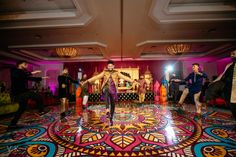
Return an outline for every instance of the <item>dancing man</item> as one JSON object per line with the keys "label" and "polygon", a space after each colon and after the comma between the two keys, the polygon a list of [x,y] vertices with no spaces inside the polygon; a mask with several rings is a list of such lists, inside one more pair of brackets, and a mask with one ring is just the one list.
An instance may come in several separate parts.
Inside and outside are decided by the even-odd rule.
{"label": "dancing man", "polygon": [[31,99],[35,101],[40,113],[38,114],[42,115],[46,113],[47,112],[44,108],[43,100],[41,96],[36,92],[30,91],[28,88],[28,81],[36,81],[36,82],[40,81],[45,78],[49,78],[47,77],[34,77],[30,76],[41,72],[40,70],[29,72],[28,70],[27,72],[28,64],[26,61],[21,61],[17,62],[17,67],[11,70],[11,98],[13,102],[17,102],[19,103],[19,107],[17,111],[8,128],[9,129],[15,129],[21,127],[17,125],[17,123],[21,116],[23,114],[27,107],[28,100]]}
{"label": "dancing man", "polygon": [[68,109],[69,105],[70,89],[70,84],[73,83],[78,83],[78,81],[74,80],[69,76],[68,69],[66,68],[64,68],[61,75],[58,76],[58,80],[59,88],[58,95],[61,101],[60,116],[60,120],[62,121],[66,121],[65,116],[66,118],[66,113]]}
{"label": "dancing man", "polygon": [[232,52],[231,53],[232,62],[227,65],[223,73],[215,80],[211,83],[206,91],[206,97],[205,95],[206,101],[208,104],[210,101],[211,100],[218,97],[218,96],[222,96],[226,101],[230,108],[233,115],[234,119],[236,119],[236,50]]}
{"label": "dancing man", "polygon": [[[107,69],[104,70],[104,71],[97,75],[83,82],[83,84],[87,83],[88,82],[93,82],[96,80],[103,78],[102,88],[102,92],[105,99],[106,105],[106,110],[107,114],[110,119],[110,124],[112,127],[113,123],[113,119],[115,108],[115,101],[119,100],[118,99],[117,92],[118,82],[118,78],[120,78],[126,80],[126,81],[134,83],[135,81],[123,75],[119,72],[115,70],[114,69],[114,62],[110,60],[109,60],[107,64]],[[110,113],[109,110],[109,106],[110,108]]]}
{"label": "dancing man", "polygon": [[180,111],[182,111],[183,105],[183,103],[185,99],[189,93],[194,96],[194,100],[196,107],[197,114],[200,115],[201,113],[201,107],[202,105],[200,101],[199,100],[203,83],[203,78],[207,78],[207,76],[204,72],[200,72],[199,69],[199,65],[198,63],[194,63],[193,62],[192,67],[193,72],[188,75],[185,79],[185,82],[186,80],[188,86],[184,89],[177,106],[179,107]]}

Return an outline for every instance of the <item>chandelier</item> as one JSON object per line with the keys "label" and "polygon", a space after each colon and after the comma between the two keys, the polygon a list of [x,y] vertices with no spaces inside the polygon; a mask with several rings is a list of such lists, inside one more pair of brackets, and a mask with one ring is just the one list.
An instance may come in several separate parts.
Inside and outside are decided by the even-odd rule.
{"label": "chandelier", "polygon": [[180,55],[189,51],[190,49],[190,45],[186,44],[174,44],[172,45],[167,47],[167,50],[169,54],[174,55]]}
{"label": "chandelier", "polygon": [[56,52],[58,56],[63,57],[76,57],[78,54],[77,49],[72,47],[64,47],[62,48],[56,48]]}

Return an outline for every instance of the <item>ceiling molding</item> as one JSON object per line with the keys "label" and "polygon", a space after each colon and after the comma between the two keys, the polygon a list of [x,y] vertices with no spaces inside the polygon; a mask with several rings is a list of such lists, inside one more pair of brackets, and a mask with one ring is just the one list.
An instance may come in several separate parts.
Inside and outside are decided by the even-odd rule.
{"label": "ceiling molding", "polygon": [[44,57],[47,58],[43,60],[45,61],[52,61],[67,62],[73,62],[86,61],[97,60],[101,60],[105,58],[101,55],[91,55],[89,56],[84,56],[69,58],[62,58],[54,57],[48,58]]}
{"label": "ceiling molding", "polygon": [[33,11],[27,11],[27,10],[23,12],[5,12],[4,15],[0,15],[0,29],[13,29],[34,28],[40,28],[61,27],[72,27],[76,26],[79,27],[86,26],[96,17],[90,13],[89,12],[86,1],[84,0],[71,0],[71,1],[74,5],[74,7],[69,9],[61,9],[55,8],[55,10]]}
{"label": "ceiling molding", "polygon": [[9,49],[22,48],[35,48],[56,47],[71,46],[96,46],[100,47],[107,48],[107,45],[99,42],[95,42],[97,41],[93,42],[92,41],[90,42],[83,42],[67,43],[62,43],[46,44],[38,44],[22,45],[9,45],[8,47]]}
{"label": "ceiling molding", "polygon": [[2,51],[0,49],[0,53],[2,57],[3,56],[11,58],[17,60],[24,60],[30,63],[35,64],[35,61],[31,59],[28,59],[28,58],[13,54],[8,52]]}
{"label": "ceiling molding", "polygon": [[203,57],[207,55],[214,54],[212,53],[216,54],[217,53],[224,52],[230,48],[234,47],[231,45],[233,44],[225,44],[223,45],[210,50],[209,51],[205,53],[200,55],[202,57]]}
{"label": "ceiling molding", "polygon": [[151,58],[161,60],[177,59],[181,58],[181,59],[193,57],[199,57],[199,55],[191,55],[193,54],[189,55],[185,54],[187,55],[171,55],[165,54],[167,55],[163,54],[155,54],[146,52],[142,52],[145,54],[141,54],[140,58]]}
{"label": "ceiling molding", "polygon": [[[107,45],[99,42],[78,42],[74,43],[63,43],[47,44],[43,44],[25,45],[11,45],[7,47],[11,50],[11,52],[17,55],[26,57],[31,58],[36,60],[51,61],[69,62],[73,62],[76,60],[91,60],[102,59],[106,58],[105,55],[107,52],[106,47],[107,49]],[[32,49],[31,51],[30,48],[43,48],[52,49],[58,47],[66,47],[69,46],[73,46],[78,48],[81,47],[90,47],[97,48],[101,54],[96,54],[90,55],[92,54],[86,55],[81,55],[77,57],[71,58],[52,57],[49,56],[49,57],[41,55],[40,53],[34,53]]]}
{"label": "ceiling molding", "polygon": [[[192,59],[190,60],[199,60],[207,62],[211,62],[216,60],[217,57],[210,57],[212,58],[208,57],[208,58],[200,57],[196,55],[187,55],[181,56],[183,55],[176,56],[164,55],[148,54],[142,54],[139,59],[136,60],[172,60],[179,61]],[[204,58],[204,60],[202,59]]]}
{"label": "ceiling molding", "polygon": [[[215,40],[209,39],[198,39],[188,40],[184,39],[182,40],[149,40],[136,44],[136,48],[137,46],[139,49],[139,53],[141,58],[160,58],[157,60],[166,59],[176,59],[180,58],[180,57],[184,59],[194,57],[217,56],[215,57],[224,55],[221,53],[224,52],[234,47],[232,44],[232,42],[236,42],[236,39],[213,39]],[[206,51],[202,51],[198,53],[192,53],[174,56],[170,55],[166,55],[169,54],[165,51],[157,51],[155,54],[155,51],[150,52],[146,50],[145,49],[151,46],[158,46],[158,44],[169,44],[167,45],[174,43],[188,43],[192,44],[197,43],[208,43],[206,42],[212,43],[219,42],[222,44],[220,44],[215,47],[211,48],[212,49]],[[225,42],[225,44],[224,44],[221,42]]]}
{"label": "ceiling molding", "polygon": [[18,51],[12,51],[13,53],[18,55],[23,56],[34,59],[46,61],[52,61],[71,62],[82,60],[100,59],[104,59],[103,55],[92,55],[80,56],[71,58],[55,57],[45,57],[31,52],[26,50],[22,50]]}
{"label": "ceiling molding", "polygon": [[23,56],[35,59],[39,59],[38,60],[40,59],[44,59],[44,57],[40,55],[36,54],[26,50],[20,50],[18,51],[14,50],[10,52],[12,52],[12,53]]}
{"label": "ceiling molding", "polygon": [[29,20],[35,20],[46,19],[63,18],[73,18],[77,16],[75,11],[73,10],[60,10],[54,11],[56,10],[52,10],[50,11],[46,11],[48,12],[42,11],[33,11],[25,13],[18,13],[14,14],[0,15],[0,21],[12,21]]}
{"label": "ceiling molding", "polygon": [[174,14],[181,13],[198,13],[198,14],[202,12],[206,13],[217,12],[223,12],[236,11],[236,7],[232,5],[228,5],[223,3],[214,3],[213,5],[210,3],[194,3],[194,5],[190,4],[181,4],[169,5],[169,6],[166,11],[167,12],[171,14],[172,13],[176,13]]}
{"label": "ceiling molding", "polygon": [[27,22],[21,22],[21,21],[17,23],[0,23],[0,30],[11,29],[21,29],[38,28],[53,28],[74,27],[80,27],[87,26],[93,19],[93,17],[88,15],[84,15],[78,19],[67,19],[49,20],[44,20],[36,21],[32,22],[32,21],[25,23]]}
{"label": "ceiling molding", "polygon": [[234,42],[236,41],[236,37],[235,39],[229,39],[225,38],[227,39],[184,39],[168,40],[147,40],[136,44],[136,47],[140,47],[152,44],[168,43],[189,43],[204,42]]}
{"label": "ceiling molding", "polygon": [[183,56],[179,57],[166,55],[162,55],[152,54],[143,54],[140,56],[140,60],[183,60],[187,58],[189,57],[181,57]]}
{"label": "ceiling molding", "polygon": [[182,3],[178,4],[171,4],[171,0],[153,0],[149,11],[149,15],[155,22],[160,23],[184,22],[190,22],[211,21],[227,21],[236,20],[236,15],[235,17],[236,9],[234,4],[228,4],[216,2],[214,4],[213,2],[209,3],[192,3],[184,1]]}

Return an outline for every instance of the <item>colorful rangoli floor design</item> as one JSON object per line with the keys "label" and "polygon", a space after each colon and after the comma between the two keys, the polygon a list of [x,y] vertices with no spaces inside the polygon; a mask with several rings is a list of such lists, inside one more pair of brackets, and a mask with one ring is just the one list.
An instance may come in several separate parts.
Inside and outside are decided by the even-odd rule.
{"label": "colorful rangoli floor design", "polygon": [[[13,131],[6,131],[6,126],[9,124],[10,118],[5,118],[0,121],[0,156],[45,156],[49,157],[56,156],[84,156],[88,157],[97,156],[176,156],[185,157],[197,156],[201,157],[232,156],[236,156],[236,133],[235,128],[236,122],[233,120],[229,111],[221,109],[210,108],[201,118],[194,116],[194,112],[190,112],[183,114],[178,114],[174,107],[167,107],[149,104],[145,105],[137,105],[133,104],[128,106],[117,105],[114,118],[114,125],[109,127],[109,120],[106,116],[104,105],[99,105],[91,106],[83,112],[82,116],[78,116],[72,111],[67,117],[68,122],[62,122],[58,121],[59,115],[57,107],[51,107],[51,111],[45,115],[40,117],[29,112],[25,113],[19,123],[26,127]],[[193,106],[189,105],[188,109],[191,111]]]}

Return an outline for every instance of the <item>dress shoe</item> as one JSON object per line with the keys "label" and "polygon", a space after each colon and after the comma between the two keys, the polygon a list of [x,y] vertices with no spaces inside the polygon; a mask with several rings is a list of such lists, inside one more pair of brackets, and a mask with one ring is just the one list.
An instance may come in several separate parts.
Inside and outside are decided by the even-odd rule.
{"label": "dress shoe", "polygon": [[62,123],[66,123],[67,121],[68,120],[64,117],[65,118],[60,118],[60,122]]}
{"label": "dress shoe", "polygon": [[184,106],[180,106],[179,108],[178,106],[177,113],[181,114],[185,114],[186,113],[183,107]]}
{"label": "dress shoe", "polygon": [[48,109],[46,109],[40,112],[39,113],[40,116],[42,116],[46,114],[51,110]]}

